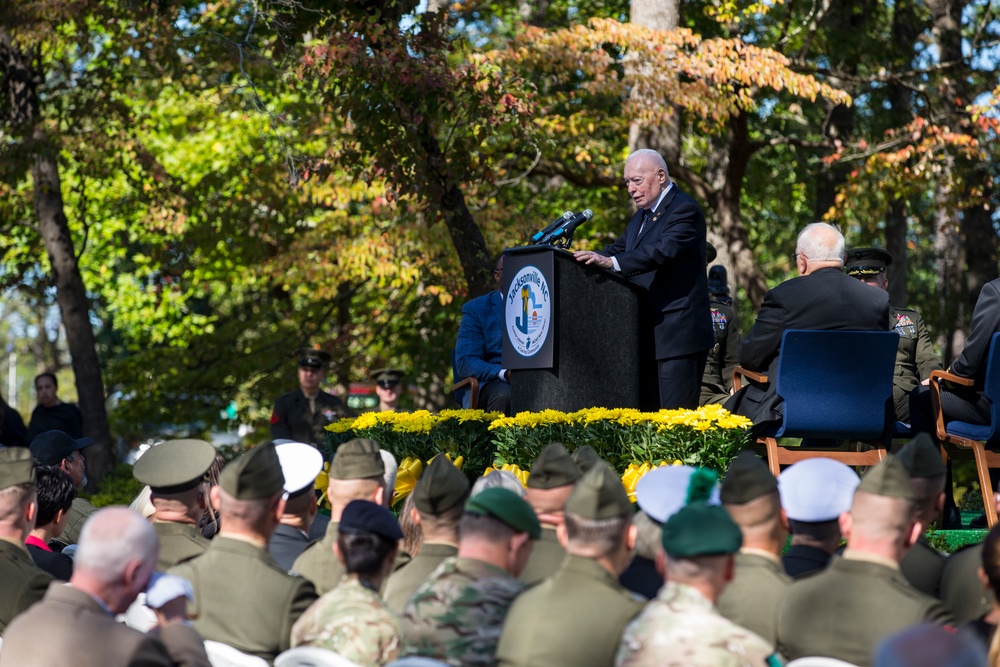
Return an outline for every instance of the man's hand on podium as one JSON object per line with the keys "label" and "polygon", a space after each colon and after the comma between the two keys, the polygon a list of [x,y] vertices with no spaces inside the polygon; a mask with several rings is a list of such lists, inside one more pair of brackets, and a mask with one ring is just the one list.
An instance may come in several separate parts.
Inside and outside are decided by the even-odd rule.
{"label": "man's hand on podium", "polygon": [[614,270],[614,265],[611,258],[604,256],[592,251],[577,251],[573,253],[575,259],[588,265],[593,264],[599,267],[609,270]]}

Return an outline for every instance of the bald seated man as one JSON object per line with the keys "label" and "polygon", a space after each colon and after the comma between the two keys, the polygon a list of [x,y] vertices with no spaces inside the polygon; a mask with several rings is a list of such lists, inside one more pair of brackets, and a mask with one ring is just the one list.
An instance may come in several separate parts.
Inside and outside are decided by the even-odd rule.
{"label": "bald seated man", "polygon": [[116,622],[115,615],[124,612],[149,583],[157,563],[158,539],[153,527],[138,514],[124,507],[109,507],[92,514],[82,529],[72,577],[68,585],[57,581],[51,585],[42,601],[17,618],[4,633],[0,664],[4,667],[87,667],[177,666],[210,667],[201,637],[186,622],[186,599],[181,595],[165,601],[156,610],[158,627],[155,633],[145,634]]}

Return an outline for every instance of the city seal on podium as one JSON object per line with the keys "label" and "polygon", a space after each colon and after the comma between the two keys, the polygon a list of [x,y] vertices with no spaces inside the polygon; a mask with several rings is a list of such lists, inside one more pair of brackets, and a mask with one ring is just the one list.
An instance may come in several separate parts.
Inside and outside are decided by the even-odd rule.
{"label": "city seal on podium", "polygon": [[523,357],[531,357],[541,349],[549,333],[552,319],[551,294],[547,281],[541,270],[534,266],[528,265],[519,270],[511,281],[505,297],[505,321],[507,336],[515,351]]}

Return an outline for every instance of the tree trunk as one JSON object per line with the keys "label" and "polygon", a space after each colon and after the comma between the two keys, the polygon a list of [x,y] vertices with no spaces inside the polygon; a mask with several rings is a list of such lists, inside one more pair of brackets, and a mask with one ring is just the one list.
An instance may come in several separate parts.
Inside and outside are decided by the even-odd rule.
{"label": "tree trunk", "polygon": [[906,244],[907,226],[905,201],[897,199],[892,202],[885,221],[886,236],[885,241],[885,248],[894,259],[887,269],[890,303],[903,308],[907,303],[908,248]]}
{"label": "tree trunk", "polygon": [[[674,112],[663,126],[649,127],[634,122],[630,125],[629,138],[629,152],[642,148],[650,148],[657,151],[662,155],[669,166],[677,165],[680,160],[681,110],[675,107]],[[672,30],[678,28],[680,17],[680,0],[632,0],[630,4],[630,22],[656,30]]]}

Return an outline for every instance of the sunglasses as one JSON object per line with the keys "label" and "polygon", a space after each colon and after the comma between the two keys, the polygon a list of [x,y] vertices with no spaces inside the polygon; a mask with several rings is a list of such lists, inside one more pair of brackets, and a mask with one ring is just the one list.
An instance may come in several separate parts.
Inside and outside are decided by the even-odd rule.
{"label": "sunglasses", "polygon": [[381,380],[377,381],[377,386],[384,389],[389,389],[397,387],[400,384],[399,381],[387,380]]}

